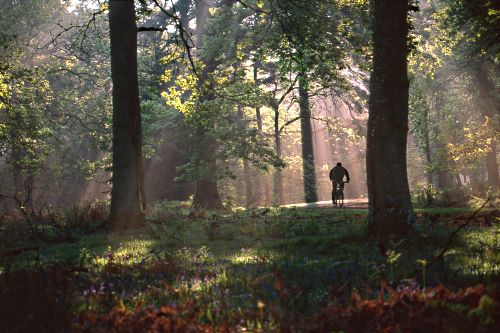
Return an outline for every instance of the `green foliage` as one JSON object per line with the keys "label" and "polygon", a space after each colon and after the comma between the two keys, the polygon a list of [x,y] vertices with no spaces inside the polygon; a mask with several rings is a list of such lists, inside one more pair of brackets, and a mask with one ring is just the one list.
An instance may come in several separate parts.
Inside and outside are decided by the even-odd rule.
{"label": "green foliage", "polygon": [[144,100],[141,101],[141,112],[143,131],[143,154],[146,159],[150,159],[158,156],[158,151],[166,145],[178,147],[180,143],[186,140],[186,137],[181,137],[180,133],[187,133],[190,129],[185,123],[183,115],[174,109],[165,105],[161,99],[157,98],[158,99]]}
{"label": "green foliage", "polygon": [[[421,11],[415,14],[414,22],[417,45],[409,60],[409,67],[411,74],[410,103],[410,122],[412,133],[426,163],[425,170],[427,181],[435,186],[443,186],[438,179],[444,174],[469,176],[468,186],[478,187],[483,182],[478,175],[485,170],[484,159],[491,151],[491,143],[496,140],[497,121],[493,111],[497,102],[493,92],[493,83],[497,77],[495,67],[498,50],[492,43],[495,38],[494,27],[498,19],[495,5],[489,1],[430,1],[421,5]],[[491,87],[481,83],[478,76],[482,72],[491,82]],[[461,197],[458,201],[469,201]]]}
{"label": "green foliage", "polygon": [[500,9],[497,4],[489,0],[483,0],[479,1],[445,1],[441,6],[445,18],[441,21],[444,28],[446,28],[448,33],[461,41],[457,45],[458,49],[465,53],[466,56],[478,58],[486,56],[497,63],[500,61],[500,50],[497,42],[498,30],[498,25],[500,22]]}
{"label": "green foliage", "polygon": [[[232,67],[233,63],[227,63],[215,73],[211,73],[205,81],[197,83],[195,73],[188,72],[184,75],[178,75],[174,80],[171,70],[167,70],[162,80],[172,83],[162,95],[168,105],[180,111],[189,129],[189,136],[182,138],[189,141],[193,149],[188,163],[180,167],[181,176],[178,180],[193,181],[204,179],[211,175],[211,161],[215,158],[222,162],[218,167],[218,178],[233,177],[230,165],[231,160],[242,158],[249,160],[254,165],[262,169],[267,169],[269,165],[281,165],[274,152],[266,138],[262,137],[255,128],[249,128],[244,121],[237,118],[235,112],[238,107],[255,105],[258,99],[253,82],[247,79],[243,70]],[[204,66],[201,62],[199,70],[203,70]]]}
{"label": "green foliage", "polygon": [[491,126],[491,119],[487,117],[485,122],[480,127],[473,130],[469,127],[464,128],[463,138],[459,144],[454,144],[452,143],[448,144],[448,149],[450,157],[460,166],[460,170],[474,169],[477,167],[478,161],[484,158],[491,150],[491,142],[494,140],[498,142],[500,138],[499,132],[494,130],[493,126]]}
{"label": "green foliage", "polygon": [[52,99],[48,81],[43,77],[41,68],[29,68],[22,65],[19,59],[21,55],[16,53],[7,54],[7,59],[1,58],[2,64],[0,70],[0,86],[2,90],[0,97],[1,103],[0,108],[6,111],[0,122],[0,155],[18,172],[33,175],[41,168],[49,151],[48,139],[54,134],[47,119],[49,105]]}

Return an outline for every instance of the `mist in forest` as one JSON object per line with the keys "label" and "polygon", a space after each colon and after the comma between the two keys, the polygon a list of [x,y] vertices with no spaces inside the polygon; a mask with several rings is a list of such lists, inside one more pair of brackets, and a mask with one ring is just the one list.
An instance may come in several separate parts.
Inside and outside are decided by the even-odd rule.
{"label": "mist in forest", "polygon": [[[358,24],[349,28],[348,42],[327,40],[311,29],[296,30],[296,22],[274,13],[279,20],[278,26],[262,12],[243,2],[178,0],[173,7],[161,1],[143,1],[136,4],[138,90],[142,122],[141,144],[143,187],[148,207],[163,201],[188,201],[216,207],[223,202],[229,205],[250,207],[300,203],[306,200],[330,201],[332,187],[328,172],[340,161],[352,176],[345,188],[346,199],[367,198],[366,147],[369,72],[363,12],[345,5],[344,12],[359,17]],[[46,205],[60,207],[110,201],[113,183],[112,163],[113,111],[108,6],[99,2],[54,2],[30,3],[21,11],[14,2],[2,2],[2,71],[23,97],[1,105],[2,114],[0,169],[2,204],[7,208],[26,203],[39,207]],[[465,188],[484,193],[498,182],[495,139],[498,135],[494,95],[494,67],[487,61],[468,66],[459,60],[466,51],[457,49],[454,58],[436,51],[429,58],[429,50],[440,43],[446,27],[432,24],[432,13],[441,9],[435,2],[425,2],[412,17],[413,33],[421,36],[409,60],[410,83],[407,169],[410,189],[416,197],[430,191]],[[312,140],[314,194],[304,186],[312,173],[306,169],[304,145]],[[353,23],[339,18],[317,28],[326,31]],[[327,48],[343,48],[343,53],[328,53]],[[286,38],[288,46],[279,45],[277,35]],[[299,61],[303,49],[312,54]],[[333,63],[322,63],[322,57],[330,57]],[[303,7],[305,14],[316,7]],[[283,13],[290,9],[283,3],[281,9]],[[303,42],[308,39],[316,38],[316,43]],[[321,42],[327,47],[315,49]]]}
{"label": "mist in forest", "polygon": [[500,55],[499,40],[500,2],[485,0],[0,0],[0,332],[500,332],[500,264],[499,258],[500,181],[497,150],[500,139]]}

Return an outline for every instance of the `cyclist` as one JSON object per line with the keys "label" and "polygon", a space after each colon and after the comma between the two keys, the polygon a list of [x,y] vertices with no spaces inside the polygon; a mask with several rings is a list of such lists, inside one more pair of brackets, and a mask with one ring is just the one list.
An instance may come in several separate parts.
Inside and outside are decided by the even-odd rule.
{"label": "cyclist", "polygon": [[[332,182],[333,187],[332,194],[332,200],[335,204],[335,193],[337,186],[337,184],[339,184],[343,192],[344,187],[344,183],[347,183],[351,180],[350,179],[348,171],[344,168],[340,162],[338,162],[334,168],[330,171],[329,177]],[[344,176],[347,180],[344,182]]]}

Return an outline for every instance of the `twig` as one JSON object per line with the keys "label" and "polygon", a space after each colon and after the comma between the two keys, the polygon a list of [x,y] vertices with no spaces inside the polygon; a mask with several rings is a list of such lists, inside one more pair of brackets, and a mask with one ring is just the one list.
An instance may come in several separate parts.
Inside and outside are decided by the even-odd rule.
{"label": "twig", "polygon": [[172,13],[165,8],[160,4],[158,0],[153,0],[154,3],[160,10],[163,13],[168,17],[174,20],[174,23],[179,32],[179,36],[186,51],[193,73],[198,77],[200,77],[196,68],[195,62],[192,54],[191,49],[193,48],[194,42],[182,23],[180,17],[174,13]]}

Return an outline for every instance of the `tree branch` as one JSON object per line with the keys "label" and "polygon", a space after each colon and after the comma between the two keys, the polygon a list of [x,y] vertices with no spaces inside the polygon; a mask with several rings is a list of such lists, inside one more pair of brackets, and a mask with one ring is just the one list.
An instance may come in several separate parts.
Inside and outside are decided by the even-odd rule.
{"label": "tree branch", "polygon": [[189,34],[183,25],[181,21],[179,16],[174,13],[170,12],[159,3],[158,0],[153,0],[154,4],[166,15],[174,20],[175,25],[179,32],[179,35],[184,46],[191,66],[194,73],[198,78],[199,76],[194,61],[191,51],[194,44]]}
{"label": "tree branch", "polygon": [[158,32],[160,31],[164,31],[168,30],[166,28],[152,27],[138,27],[137,30],[139,32],[154,31]]}

